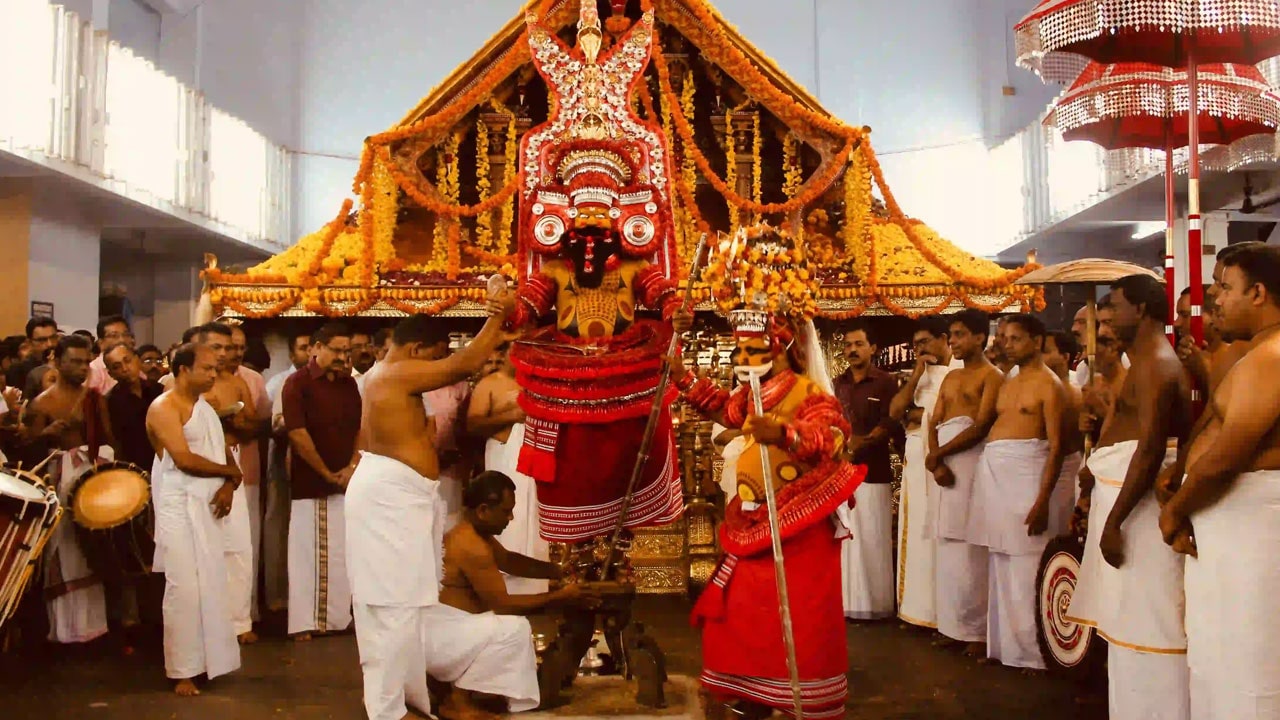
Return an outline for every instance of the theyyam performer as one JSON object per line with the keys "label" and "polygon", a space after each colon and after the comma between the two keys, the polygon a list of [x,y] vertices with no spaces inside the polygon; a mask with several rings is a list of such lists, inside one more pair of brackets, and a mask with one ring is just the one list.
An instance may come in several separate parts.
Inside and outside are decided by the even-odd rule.
{"label": "theyyam performer", "polygon": [[[674,381],[689,404],[727,428],[741,428],[748,439],[736,466],[736,494],[728,503],[719,536],[724,555],[693,611],[693,623],[701,629],[703,657],[702,685],[708,697],[708,717],[725,717],[724,702],[735,702],[741,715],[765,717],[771,708],[793,713],[794,703],[775,567],[765,482],[772,481],[776,495],[803,715],[809,719],[845,717],[848,661],[840,574],[841,544],[848,534],[836,519],[838,508],[849,504],[866,471],[843,460],[844,444],[851,431],[832,389],[812,322],[813,298],[800,253],[782,233],[766,227],[740,232],[737,241],[721,248],[706,274],[735,331],[734,368],[743,385],[731,393],[710,380],[677,369]],[[759,378],[764,415],[756,415],[748,379]],[[693,324],[690,313],[678,312],[675,327],[682,332]],[[746,291],[754,295],[750,305],[743,302]],[[768,453],[767,467],[762,458],[761,445]]]}
{"label": "theyyam performer", "polygon": [[[612,532],[622,512],[630,474],[643,441],[670,334],[669,326],[637,317],[640,306],[660,311],[667,320],[682,301],[671,273],[675,256],[669,190],[671,174],[666,140],[658,124],[639,118],[628,102],[649,61],[654,33],[653,12],[646,13],[606,52],[601,52],[601,26],[594,1],[581,3],[577,48],[570,49],[530,14],[528,34],[533,63],[550,89],[552,113],[547,122],[530,130],[521,142],[521,275],[512,327],[520,328],[548,315],[555,320],[514,345],[511,356],[526,418],[517,470],[536,480],[541,537],[551,541],[584,543]],[[669,412],[662,412],[650,454],[634,490],[624,524],[629,528],[669,523],[680,515],[684,505]]]}

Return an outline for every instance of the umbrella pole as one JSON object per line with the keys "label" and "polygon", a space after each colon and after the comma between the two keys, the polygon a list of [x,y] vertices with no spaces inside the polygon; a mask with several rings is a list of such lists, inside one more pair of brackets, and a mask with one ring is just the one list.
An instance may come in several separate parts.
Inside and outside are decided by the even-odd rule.
{"label": "umbrella pole", "polygon": [[1190,326],[1193,339],[1198,343],[1203,342],[1202,311],[1203,296],[1202,275],[1202,238],[1199,184],[1200,179],[1198,110],[1199,106],[1199,93],[1198,70],[1194,42],[1190,42],[1188,53],[1188,82],[1189,102],[1188,125],[1189,150],[1188,217],[1188,240],[1187,244],[1191,310]]}
{"label": "umbrella pole", "polygon": [[[1086,351],[1088,367],[1086,387],[1092,387],[1095,374],[1097,326],[1096,289],[1091,283],[1088,287],[1089,293],[1086,302]],[[1093,445],[1092,433],[1085,433],[1083,455],[1086,462],[1090,456]]]}
{"label": "umbrella pole", "polygon": [[1169,139],[1170,129],[1166,126],[1165,169],[1165,199],[1166,205],[1165,256],[1164,260],[1166,292],[1168,300],[1168,315],[1166,319],[1165,333],[1171,345],[1176,345],[1174,326],[1176,315],[1176,303],[1178,294],[1175,285],[1174,244],[1175,202],[1175,181],[1172,143]]}

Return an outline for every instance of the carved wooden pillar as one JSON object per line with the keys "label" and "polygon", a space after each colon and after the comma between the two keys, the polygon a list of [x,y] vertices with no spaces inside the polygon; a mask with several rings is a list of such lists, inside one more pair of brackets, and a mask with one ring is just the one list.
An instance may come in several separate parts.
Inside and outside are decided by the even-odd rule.
{"label": "carved wooden pillar", "polygon": [[[506,150],[508,127],[511,120],[511,114],[497,112],[480,113],[480,120],[486,126],[488,139],[489,172],[490,192],[495,194],[503,187],[507,163]],[[515,241],[517,221],[513,220],[512,226],[507,228],[501,227],[502,212],[500,207],[489,212],[490,224],[493,230],[495,241],[505,233],[510,233],[512,240],[509,247],[512,252],[518,246]],[[529,117],[517,114],[515,118],[516,143],[533,124]]]}
{"label": "carved wooden pillar", "polygon": [[[756,111],[740,110],[728,113],[721,112],[712,116],[712,123],[715,130],[718,144],[724,148],[727,132],[733,132],[735,155],[733,159],[736,178],[734,189],[737,194],[744,198],[752,198],[753,148],[753,129]],[[740,222],[747,223],[748,219],[742,218]]]}

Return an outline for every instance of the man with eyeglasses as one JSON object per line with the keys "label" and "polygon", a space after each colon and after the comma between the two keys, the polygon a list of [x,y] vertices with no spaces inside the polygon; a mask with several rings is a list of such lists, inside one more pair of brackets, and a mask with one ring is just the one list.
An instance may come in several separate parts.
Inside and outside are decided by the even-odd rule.
{"label": "man with eyeglasses", "polygon": [[158,384],[167,371],[164,354],[157,346],[148,344],[140,347],[136,350],[141,366],[142,376],[147,380]]}
{"label": "man with eyeglasses", "polygon": [[6,384],[13,387],[23,388],[25,397],[33,398],[39,394],[40,388],[36,371],[48,364],[50,352],[58,341],[58,325],[52,318],[39,318],[33,317],[27,323],[25,331],[29,346],[29,353],[26,359],[12,365],[6,374]]}
{"label": "man with eyeglasses", "polygon": [[288,535],[288,633],[298,641],[310,640],[313,634],[341,633],[352,624],[352,593],[346,563],[344,493],[357,461],[362,411],[360,391],[350,373],[351,331],[339,323],[328,323],[311,336],[312,360],[287,380],[282,391],[284,419],[291,450],[290,477],[292,497]]}
{"label": "man with eyeglasses", "polygon": [[90,364],[90,373],[87,385],[104,396],[117,384],[106,368],[105,357],[108,350],[118,344],[124,344],[132,351],[135,346],[135,339],[125,318],[119,315],[111,315],[100,318],[97,325],[97,342],[99,354]]}

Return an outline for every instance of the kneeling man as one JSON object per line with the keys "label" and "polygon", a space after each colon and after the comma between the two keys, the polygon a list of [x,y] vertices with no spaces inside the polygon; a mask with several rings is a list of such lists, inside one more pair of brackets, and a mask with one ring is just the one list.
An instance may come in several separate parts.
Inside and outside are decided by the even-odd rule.
{"label": "kneeling man", "polygon": [[506,697],[511,713],[535,708],[540,703],[536,659],[529,620],[519,616],[535,612],[552,603],[580,598],[579,585],[567,585],[554,592],[509,595],[503,574],[521,578],[548,580],[560,578],[558,566],[506,550],[497,538],[512,520],[516,502],[514,481],[500,472],[487,471],[473,479],[463,493],[464,518],[445,535],[442,587],[439,604],[426,608],[427,672],[436,679],[454,684],[453,690],[440,707],[441,717],[482,718],[495,717],[475,707],[468,694],[472,692]]}

